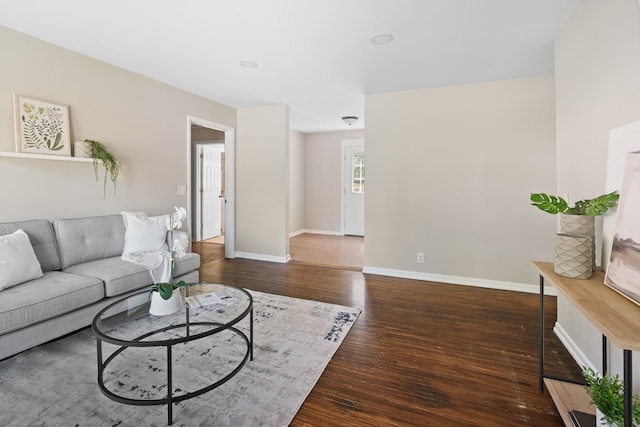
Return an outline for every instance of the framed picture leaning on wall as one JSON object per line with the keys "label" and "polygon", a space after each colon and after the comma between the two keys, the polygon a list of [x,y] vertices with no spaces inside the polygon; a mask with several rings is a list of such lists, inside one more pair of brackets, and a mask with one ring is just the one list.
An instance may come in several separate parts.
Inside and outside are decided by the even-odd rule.
{"label": "framed picture leaning on wall", "polygon": [[640,163],[640,152],[627,153],[622,188],[617,210],[617,215],[611,253],[605,277],[605,284],[609,286],[634,302],[640,305],[640,220]]}
{"label": "framed picture leaning on wall", "polygon": [[16,152],[21,153],[71,156],[69,114],[67,106],[35,98],[14,94],[14,107],[16,142]]}

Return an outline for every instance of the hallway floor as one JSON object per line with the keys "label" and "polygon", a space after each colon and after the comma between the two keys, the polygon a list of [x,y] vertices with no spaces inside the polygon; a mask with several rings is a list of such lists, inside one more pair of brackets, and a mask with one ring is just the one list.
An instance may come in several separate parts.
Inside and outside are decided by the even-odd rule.
{"label": "hallway floor", "polygon": [[290,238],[290,253],[292,258],[290,263],[295,264],[301,264],[314,265],[351,270],[362,271],[364,264],[364,238],[359,236],[342,236],[304,233],[297,236]]}

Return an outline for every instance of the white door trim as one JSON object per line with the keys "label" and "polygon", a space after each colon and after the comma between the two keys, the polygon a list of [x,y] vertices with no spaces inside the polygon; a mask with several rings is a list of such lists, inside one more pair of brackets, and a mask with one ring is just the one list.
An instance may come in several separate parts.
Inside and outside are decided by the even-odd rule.
{"label": "white door trim", "polygon": [[[192,187],[193,189],[192,174],[193,161],[192,156],[191,127],[193,124],[224,132],[225,136],[225,198],[226,202],[225,211],[225,258],[236,258],[235,247],[235,238],[236,234],[235,221],[235,128],[189,115],[187,117],[187,179],[189,192],[187,190],[187,208],[190,213],[192,212]],[[191,222],[189,217],[189,229],[191,232]]]}
{"label": "white door trim", "polygon": [[346,147],[351,146],[364,146],[365,142],[364,139],[350,139],[346,140],[341,140],[341,182],[340,191],[341,195],[340,210],[340,234],[344,236],[345,230],[345,217],[344,213],[345,207],[345,182],[346,178],[345,175],[346,151]]}

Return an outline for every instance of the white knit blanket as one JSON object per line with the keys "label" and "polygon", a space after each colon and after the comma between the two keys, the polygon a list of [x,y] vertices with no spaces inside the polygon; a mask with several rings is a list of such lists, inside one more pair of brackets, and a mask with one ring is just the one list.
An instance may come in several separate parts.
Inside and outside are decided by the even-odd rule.
{"label": "white knit blanket", "polygon": [[[125,252],[121,255],[121,259],[130,262],[140,265],[147,269],[150,273],[154,283],[167,283],[174,278],[171,277],[171,251],[161,250],[159,251],[135,252]],[[175,259],[183,258],[189,242],[189,233],[182,231],[172,231],[173,242],[171,244],[174,250]]]}
{"label": "white knit blanket", "polygon": [[120,259],[140,265],[149,270],[153,280],[153,283],[166,283],[170,281],[171,267],[171,252],[167,251],[155,251],[151,252],[137,252],[123,253]]}

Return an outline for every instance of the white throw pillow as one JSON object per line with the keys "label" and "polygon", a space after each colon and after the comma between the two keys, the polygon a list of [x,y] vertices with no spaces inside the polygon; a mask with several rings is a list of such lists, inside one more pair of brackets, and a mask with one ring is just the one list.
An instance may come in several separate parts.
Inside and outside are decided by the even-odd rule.
{"label": "white throw pillow", "polygon": [[149,217],[144,213],[140,212],[121,212],[126,227],[125,242],[123,253],[163,251],[168,249],[166,239],[168,215]]}
{"label": "white throw pillow", "polygon": [[42,277],[43,275],[40,264],[37,259],[30,241],[26,233],[20,229],[11,234],[0,236],[0,291],[21,283],[34,279]]}

